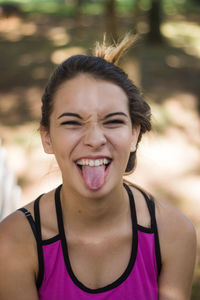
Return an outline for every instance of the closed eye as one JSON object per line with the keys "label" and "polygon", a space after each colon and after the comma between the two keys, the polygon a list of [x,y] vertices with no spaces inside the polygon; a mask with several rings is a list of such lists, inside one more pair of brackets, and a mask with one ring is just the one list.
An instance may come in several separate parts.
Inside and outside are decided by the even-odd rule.
{"label": "closed eye", "polygon": [[105,122],[104,124],[122,124],[126,123],[122,120],[118,119],[113,119],[115,120],[110,120]]}
{"label": "closed eye", "polygon": [[60,124],[62,125],[70,125],[77,126],[81,126],[81,123],[77,121],[65,121]]}

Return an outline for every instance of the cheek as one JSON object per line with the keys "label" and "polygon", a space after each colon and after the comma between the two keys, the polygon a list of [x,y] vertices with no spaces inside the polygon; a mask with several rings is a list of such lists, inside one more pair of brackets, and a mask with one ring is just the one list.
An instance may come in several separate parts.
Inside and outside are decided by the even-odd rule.
{"label": "cheek", "polygon": [[53,142],[52,144],[55,156],[56,156],[57,160],[64,159],[66,159],[66,156],[70,157],[71,154],[79,142],[81,138],[81,134],[75,131],[74,132],[70,132],[67,130],[63,128],[62,130],[62,128],[58,130],[53,131],[52,138]]}
{"label": "cheek", "polygon": [[130,153],[130,149],[132,140],[132,134],[131,130],[119,130],[121,129],[114,131],[113,132],[109,134],[108,139],[116,149],[123,151],[124,154],[129,153]]}

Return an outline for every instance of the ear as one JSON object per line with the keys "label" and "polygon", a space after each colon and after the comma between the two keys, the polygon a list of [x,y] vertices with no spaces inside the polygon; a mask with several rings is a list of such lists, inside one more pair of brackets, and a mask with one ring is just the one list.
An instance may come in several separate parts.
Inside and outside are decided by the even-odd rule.
{"label": "ear", "polygon": [[43,148],[45,153],[50,154],[54,154],[54,153],[51,141],[50,133],[49,132],[45,127],[41,125],[40,128],[40,134],[42,142]]}
{"label": "ear", "polygon": [[130,148],[131,152],[137,151],[136,150],[137,144],[139,135],[140,133],[141,127],[138,123],[138,125],[134,125],[134,127],[132,129],[132,135],[131,150]]}

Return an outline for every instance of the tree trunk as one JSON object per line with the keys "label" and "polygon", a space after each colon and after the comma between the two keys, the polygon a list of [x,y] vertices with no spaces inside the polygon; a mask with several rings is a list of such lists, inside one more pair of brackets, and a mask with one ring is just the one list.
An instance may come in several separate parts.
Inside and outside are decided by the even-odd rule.
{"label": "tree trunk", "polygon": [[107,35],[113,40],[113,38],[116,42],[118,38],[117,22],[116,11],[116,0],[105,0],[105,15],[106,31]]}
{"label": "tree trunk", "polygon": [[160,29],[162,18],[162,0],[151,0],[151,8],[149,12],[149,25],[150,29],[149,34],[149,38],[150,42],[157,43],[161,43],[163,40]]}
{"label": "tree trunk", "polygon": [[80,19],[81,12],[81,8],[83,3],[83,0],[73,0],[74,10],[74,15],[77,21]]}
{"label": "tree trunk", "polygon": [[137,15],[140,14],[140,0],[135,0],[133,6],[133,11],[135,16],[139,16]]}

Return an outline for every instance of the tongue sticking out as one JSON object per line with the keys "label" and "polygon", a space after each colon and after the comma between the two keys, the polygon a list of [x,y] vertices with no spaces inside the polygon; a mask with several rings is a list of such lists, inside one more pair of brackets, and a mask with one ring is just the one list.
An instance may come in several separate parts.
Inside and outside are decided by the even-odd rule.
{"label": "tongue sticking out", "polygon": [[104,183],[105,175],[105,165],[97,166],[93,166],[93,167],[84,165],[86,166],[82,166],[82,171],[83,177],[85,182],[88,187],[89,188],[93,190],[100,188]]}

